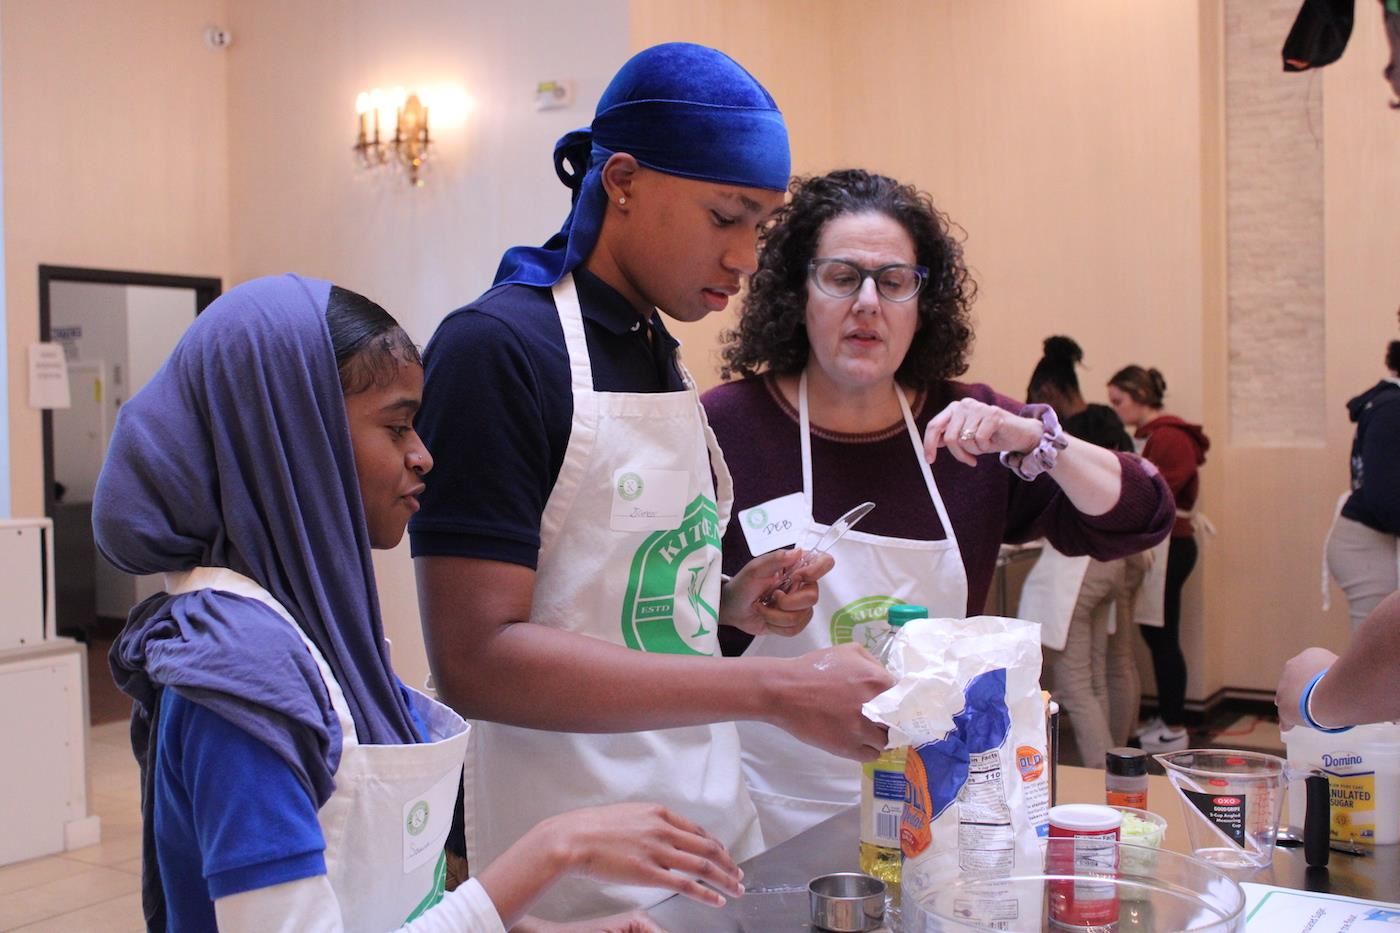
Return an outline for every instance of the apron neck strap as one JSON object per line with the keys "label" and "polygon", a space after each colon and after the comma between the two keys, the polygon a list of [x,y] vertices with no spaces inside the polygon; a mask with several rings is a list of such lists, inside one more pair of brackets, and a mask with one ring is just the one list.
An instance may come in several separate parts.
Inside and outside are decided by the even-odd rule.
{"label": "apron neck strap", "polygon": [[572,388],[575,399],[583,392],[591,392],[594,385],[581,310],[574,279],[571,272],[562,278],[552,287],[552,295],[562,327],[566,348],[570,362]]}
{"label": "apron neck strap", "polygon": [[164,574],[165,591],[172,596],[195,592],[207,589],[225,592],[262,603],[275,612],[296,632],[311,655],[326,685],[331,703],[341,727],[344,745],[358,744],[355,724],[343,692],[321,651],[308,637],[289,612],[272,594],[254,580],[229,568],[215,567],[197,567],[190,570]]}
{"label": "apron neck strap", "polygon": [[[571,272],[562,278],[552,287],[552,295],[562,327],[570,363],[572,393],[576,403],[592,394],[594,383],[581,310],[574,278]],[[695,399],[711,463],[716,479],[716,493],[718,517],[722,535],[729,521],[733,500],[733,480],[715,435],[709,424],[699,399],[697,385],[677,354],[675,362],[688,391]]]}
{"label": "apron neck strap", "polygon": [[[925,457],[921,438],[908,401],[902,388],[896,382],[894,389],[908,436],[914,451],[926,487],[948,541],[957,546],[956,536],[943,501],[933,477],[930,466]],[[803,491],[810,513],[813,508],[814,497],[812,476],[811,433],[807,371],[805,367],[799,378],[798,391],[798,408],[801,446]]]}

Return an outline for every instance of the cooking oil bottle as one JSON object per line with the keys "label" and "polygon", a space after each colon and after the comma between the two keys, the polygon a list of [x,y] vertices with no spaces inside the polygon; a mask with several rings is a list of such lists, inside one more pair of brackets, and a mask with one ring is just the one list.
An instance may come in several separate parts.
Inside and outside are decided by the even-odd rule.
{"label": "cooking oil bottle", "polygon": [[[900,825],[905,797],[906,746],[887,750],[875,761],[863,764],[860,809],[860,870],[891,884],[898,884],[901,876]],[[903,604],[891,606],[888,611],[888,629],[876,647],[876,658],[888,668],[890,651],[900,629],[910,620],[926,618],[928,613],[926,607]]]}

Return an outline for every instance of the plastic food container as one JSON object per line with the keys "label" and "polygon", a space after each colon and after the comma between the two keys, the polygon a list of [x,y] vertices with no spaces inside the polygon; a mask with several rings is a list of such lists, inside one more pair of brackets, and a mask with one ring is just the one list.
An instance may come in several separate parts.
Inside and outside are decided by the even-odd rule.
{"label": "plastic food container", "polygon": [[1168,823],[1166,819],[1158,814],[1143,809],[1127,807],[1114,807],[1122,816],[1120,839],[1125,844],[1124,857],[1134,860],[1126,868],[1141,874],[1149,874],[1156,857],[1127,847],[1140,847],[1145,850],[1156,850],[1163,844]]}
{"label": "plastic food container", "polygon": [[886,886],[884,882],[872,876],[861,873],[849,872],[823,875],[813,879],[808,885],[811,921],[819,929],[844,933],[862,933],[878,929],[883,921],[885,906]]}
{"label": "plastic food container", "polygon": [[1017,933],[1091,931],[1094,926],[1074,927],[1054,918],[1074,915],[1060,901],[1071,891],[1086,892],[1097,898],[1112,897],[1117,909],[1116,931],[1149,930],[1159,933],[1236,933],[1245,929],[1245,895],[1239,884],[1220,869],[1200,859],[1168,851],[1117,843],[1116,869],[1087,870],[1064,852],[1057,856],[1054,847],[1074,844],[1072,839],[1046,841],[1045,865],[1059,869],[1001,878],[964,875],[949,880],[917,903],[902,905],[907,929],[936,929],[942,931],[994,931]]}
{"label": "plastic food container", "polygon": [[1159,848],[1163,843],[1168,822],[1164,817],[1150,811],[1132,807],[1116,806],[1112,808],[1123,814],[1120,829],[1120,839],[1124,844],[1144,846],[1150,848]]}

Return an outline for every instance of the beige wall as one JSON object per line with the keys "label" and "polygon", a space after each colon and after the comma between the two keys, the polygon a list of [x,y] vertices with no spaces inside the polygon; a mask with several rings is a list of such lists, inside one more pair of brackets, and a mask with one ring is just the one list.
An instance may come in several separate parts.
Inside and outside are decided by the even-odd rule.
{"label": "beige wall", "polygon": [[133,0],[120,4],[57,0],[12,0],[0,5],[3,79],[4,211],[12,513],[17,517],[43,514],[40,416],[27,405],[26,352],[38,333],[37,267],[40,263],[222,277],[227,275],[229,198],[225,118],[226,55],[204,45],[202,30],[224,18],[224,0]]}
{"label": "beige wall", "polygon": [[[359,0],[230,0],[230,24],[236,38],[229,60],[231,281],[292,270],[326,278],[379,300],[422,343],[444,315],[487,289],[503,249],[518,243],[541,243],[559,228],[568,211],[569,193],[553,174],[552,151],[557,137],[590,121],[602,88],[629,53],[625,29],[606,29],[598,24],[626,21],[625,0],[572,4],[549,0],[520,0],[507,4],[434,0],[389,4]],[[431,87],[457,84],[474,100],[474,110],[458,125],[429,114],[437,145],[423,189],[412,189],[401,176],[369,177],[358,171],[352,158],[356,93],[374,87]],[[420,685],[426,673],[412,567],[406,544],[375,557],[386,632],[394,643],[394,664],[406,682]],[[539,112],[534,107],[535,83],[549,78],[575,81],[576,103],[566,110]]]}
{"label": "beige wall", "polygon": [[[1125,362],[1155,365],[1169,377],[1169,410],[1205,424],[1214,441],[1201,503],[1221,527],[1187,588],[1183,640],[1191,670],[1190,697],[1202,700],[1225,686],[1271,691],[1284,659],[1316,640],[1339,647],[1345,636],[1345,612],[1319,610],[1318,563],[1335,496],[1343,488],[1350,431],[1341,405],[1376,377],[1400,288],[1399,231],[1374,205],[1400,203],[1398,139],[1379,73],[1385,58],[1378,11],[1363,8],[1347,57],[1314,79],[1325,81],[1327,441],[1323,449],[1249,449],[1229,444],[1223,104],[1223,9],[1216,0],[1032,4],[889,0],[858,6],[840,3],[750,4],[730,0],[703,5],[641,0],[633,4],[634,47],[685,35],[728,50],[768,84],[789,117],[799,172],[859,163],[921,185],[967,231],[966,252],[980,286],[976,345],[969,376],[1014,395],[1021,393],[1045,335],[1068,332],[1082,342],[1089,366],[1080,374],[1089,399],[1103,401],[1103,382]],[[733,320],[688,329],[687,360],[707,384],[716,378],[709,336]],[[784,32],[763,21],[768,15],[792,16]]]}
{"label": "beige wall", "polygon": [[[1325,449],[1252,451],[1228,444],[1220,8],[1214,0],[1045,3],[900,2],[611,0],[605,7],[539,0],[509,5],[426,0],[405,7],[346,0],[134,0],[122,5],[11,0],[0,7],[13,512],[35,515],[42,504],[39,418],[24,405],[24,351],[37,331],[35,266],[42,262],[223,276],[226,283],[295,267],[377,296],[423,340],[444,312],[482,290],[504,245],[542,240],[561,220],[566,202],[548,163],[554,138],[587,120],[601,87],[629,50],[672,38],[704,41],[729,51],[770,87],[789,117],[798,173],[858,162],[923,185],[967,232],[967,255],[981,286],[971,376],[1018,395],[1047,333],[1070,332],[1086,347],[1085,392],[1101,400],[1103,380],[1128,360],[1156,364],[1169,376],[1172,410],[1204,421],[1217,442],[1205,472],[1204,506],[1222,527],[1192,585],[1186,637],[1196,698],[1225,685],[1269,689],[1281,661],[1308,642],[1340,643],[1345,613],[1317,611],[1317,555],[1344,472],[1349,432],[1341,403],[1377,376],[1400,287],[1400,229],[1376,208],[1400,202],[1399,138],[1379,74],[1385,54],[1376,11],[1361,4],[1351,49],[1319,78],[1324,84],[1327,417]],[[462,127],[439,126],[437,164],[424,190],[358,177],[350,157],[354,93],[373,85],[458,82],[478,105]],[[409,681],[423,669],[409,564],[402,550],[380,561],[387,622]],[[688,362],[708,385],[715,379],[713,347],[730,314],[683,330]],[[543,78],[576,79],[580,98],[572,111],[534,113],[529,90]],[[234,47],[218,53],[202,45],[202,27],[217,21],[234,29]]]}

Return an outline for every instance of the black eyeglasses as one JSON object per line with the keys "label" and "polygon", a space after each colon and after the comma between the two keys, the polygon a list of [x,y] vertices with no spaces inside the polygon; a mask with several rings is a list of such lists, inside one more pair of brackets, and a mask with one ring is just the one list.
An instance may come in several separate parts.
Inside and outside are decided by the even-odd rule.
{"label": "black eyeglasses", "polygon": [[866,278],[873,278],[879,295],[889,301],[904,302],[914,298],[922,288],[929,274],[926,267],[899,263],[886,265],[872,270],[864,268],[846,260],[833,258],[818,258],[809,261],[809,274],[812,281],[821,292],[833,298],[842,299],[856,294],[862,287]]}

